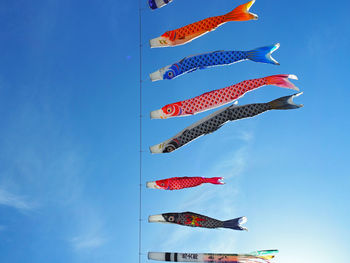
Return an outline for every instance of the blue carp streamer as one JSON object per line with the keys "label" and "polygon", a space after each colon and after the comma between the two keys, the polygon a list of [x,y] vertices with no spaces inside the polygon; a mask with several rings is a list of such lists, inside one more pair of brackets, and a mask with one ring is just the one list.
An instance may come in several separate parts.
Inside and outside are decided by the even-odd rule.
{"label": "blue carp streamer", "polygon": [[180,61],[162,68],[155,72],[150,75],[151,80],[154,81],[166,79],[172,79],[182,75],[188,73],[192,72],[198,69],[204,69],[210,67],[228,65],[247,60],[250,60],[256,62],[268,63],[278,65],[280,64],[270,55],[279,48],[280,44],[278,43],[274,45],[258,48],[254,50],[248,51],[217,51],[186,57]]}

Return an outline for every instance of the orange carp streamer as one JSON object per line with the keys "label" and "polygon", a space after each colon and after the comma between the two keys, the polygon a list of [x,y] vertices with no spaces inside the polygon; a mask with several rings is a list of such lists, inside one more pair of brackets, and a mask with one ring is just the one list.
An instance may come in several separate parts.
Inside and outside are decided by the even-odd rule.
{"label": "orange carp streamer", "polygon": [[187,43],[209,32],[214,30],[218,27],[228,22],[233,21],[241,21],[254,20],[259,19],[257,15],[249,12],[249,10],[253,4],[254,4],[255,0],[249,2],[244,4],[237,7],[232,11],[227,14],[219,16],[213,17],[208,18],[174,30],[165,32],[163,35],[157,38],[150,40],[150,44],[151,48],[160,47],[165,47],[182,45]]}

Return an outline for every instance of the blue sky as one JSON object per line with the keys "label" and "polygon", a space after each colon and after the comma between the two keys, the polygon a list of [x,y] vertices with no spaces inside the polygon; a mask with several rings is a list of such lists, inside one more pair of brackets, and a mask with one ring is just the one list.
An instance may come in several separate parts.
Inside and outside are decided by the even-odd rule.
{"label": "blue sky", "polygon": [[[259,15],[258,21],[230,23],[186,45],[173,48],[149,49],[147,41],[165,32],[207,17],[226,13],[245,1],[174,0],[170,5],[152,12],[148,9],[145,0],[143,13],[143,75],[144,83],[143,182],[175,176],[225,176],[227,184],[223,186],[206,185],[196,188],[172,192],[143,189],[142,226],[142,252],[155,251],[202,252],[247,252],[258,249],[280,248],[276,263],[347,261],[350,241],[349,220],[350,182],[349,171],[349,136],[348,77],[350,65],[347,52],[350,46],[349,2],[333,3],[326,1],[256,1],[251,11]],[[0,262],[132,262],[138,259],[138,48],[138,1],[81,1],[55,0],[31,2],[20,0],[0,2],[0,113],[2,117],[0,129]],[[149,112],[166,104],[191,97],[245,80],[275,74],[296,74],[300,79],[293,82],[305,93],[295,101],[306,106],[298,110],[268,112],[255,118],[228,124],[213,134],[201,138],[171,154],[153,156],[147,151],[149,146],[163,141],[210,112],[186,118],[149,121]],[[246,50],[280,42],[281,48],[273,54],[282,66],[276,66],[249,62],[192,73],[170,81],[150,82],[147,74],[189,55],[216,50]],[[221,219],[229,219],[244,215],[248,217],[249,232],[184,228],[179,226],[146,223],[148,215],[189,210]],[[268,86],[247,94],[238,104],[264,102],[290,94],[289,90]],[[143,255],[142,262],[148,261]]]}

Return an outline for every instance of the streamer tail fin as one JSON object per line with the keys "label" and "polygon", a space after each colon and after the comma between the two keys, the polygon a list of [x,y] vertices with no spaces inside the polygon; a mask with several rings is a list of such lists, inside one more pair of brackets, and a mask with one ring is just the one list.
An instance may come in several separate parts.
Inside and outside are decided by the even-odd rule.
{"label": "streamer tail fin", "polygon": [[293,102],[293,98],[301,95],[304,92],[302,92],[289,96],[282,97],[278,99],[272,101],[268,103],[270,105],[271,109],[285,110],[288,109],[295,109],[303,107],[303,105],[301,104],[296,104]]}
{"label": "streamer tail fin", "polygon": [[298,89],[289,79],[299,80],[298,79],[296,75],[289,74],[278,74],[280,75],[276,75],[265,77],[265,78],[267,82],[267,85],[274,85],[279,87],[292,89],[298,91],[299,91],[299,87]]}
{"label": "streamer tail fin", "polygon": [[226,184],[221,180],[225,179],[222,177],[215,177],[211,178],[205,178],[206,183],[217,184],[217,185],[221,185]]}
{"label": "streamer tail fin", "polygon": [[249,2],[241,5],[237,7],[233,10],[225,15],[224,15],[227,22],[232,21],[240,21],[255,20],[259,19],[257,15],[250,12],[249,11],[249,10],[253,4],[254,4],[255,0],[253,0]]}
{"label": "streamer tail fin", "polygon": [[248,254],[249,256],[253,256],[267,261],[268,263],[269,261],[269,260],[273,259],[278,252],[279,251],[274,249],[272,250],[265,250],[255,251]]}
{"label": "streamer tail fin", "polygon": [[269,250],[261,250],[250,252],[249,255],[254,256],[264,256],[273,255],[279,252],[277,249],[271,249]]}
{"label": "streamer tail fin", "polygon": [[229,220],[222,222],[224,223],[223,226],[224,228],[228,228],[236,230],[249,230],[241,225],[244,224],[247,222],[247,218],[245,217],[238,217],[240,218],[231,219],[233,220]]}
{"label": "streamer tail fin", "polygon": [[280,65],[278,61],[277,61],[272,57],[272,53],[277,50],[280,46],[280,45],[278,42],[277,44],[258,48],[250,51],[246,51],[247,60],[248,59],[257,62],[268,63],[278,65]]}

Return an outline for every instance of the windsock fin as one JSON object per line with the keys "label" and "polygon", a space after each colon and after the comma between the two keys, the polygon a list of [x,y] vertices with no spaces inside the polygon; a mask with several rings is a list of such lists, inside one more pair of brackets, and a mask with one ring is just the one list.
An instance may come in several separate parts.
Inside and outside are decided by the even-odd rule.
{"label": "windsock fin", "polygon": [[241,5],[237,7],[233,10],[225,15],[225,18],[227,22],[230,21],[238,21],[257,20],[258,18],[259,17],[255,14],[249,12],[249,10],[251,7],[255,2],[255,0],[253,0],[249,2]]}
{"label": "windsock fin", "polygon": [[223,226],[224,228],[228,228],[236,230],[244,230],[248,231],[249,230],[241,225],[244,224],[247,222],[247,218],[245,217],[238,217],[240,218],[231,219],[233,220],[229,220],[222,222],[224,223]]}
{"label": "windsock fin", "polygon": [[269,46],[261,47],[250,51],[246,51],[247,60],[248,59],[249,59],[256,62],[268,63],[278,65],[280,64],[270,55],[280,47],[280,45],[278,42],[277,44]]}
{"label": "windsock fin", "polygon": [[289,74],[291,75],[285,74],[279,74],[281,75],[276,75],[265,77],[266,80],[268,85],[274,85],[279,87],[292,89],[298,91],[299,91],[299,87],[298,89],[289,79],[293,79],[298,80],[297,76],[295,75]]}
{"label": "windsock fin", "polygon": [[225,178],[221,177],[214,177],[212,178],[205,178],[207,183],[216,184],[220,185],[225,184],[222,180]]}
{"label": "windsock fin", "polygon": [[296,104],[293,102],[293,98],[301,95],[304,92],[302,92],[289,96],[282,97],[278,99],[272,101],[268,103],[270,105],[271,109],[277,109],[281,110],[290,109],[294,109],[303,107],[303,105],[301,104]]}
{"label": "windsock fin", "polygon": [[249,255],[254,256],[264,256],[277,254],[279,251],[276,249],[271,249],[269,250],[262,250],[250,252]]}

